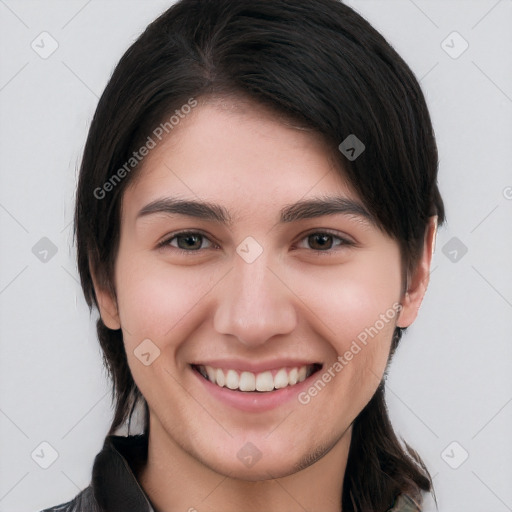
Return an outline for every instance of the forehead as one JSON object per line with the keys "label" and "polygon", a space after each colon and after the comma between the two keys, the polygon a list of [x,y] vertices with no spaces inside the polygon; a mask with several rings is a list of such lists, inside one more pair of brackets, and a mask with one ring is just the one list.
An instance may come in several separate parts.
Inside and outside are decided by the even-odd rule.
{"label": "forehead", "polygon": [[144,159],[123,197],[123,210],[131,215],[147,204],[167,196],[173,196],[185,199],[207,200],[224,205],[233,221],[248,216],[258,216],[309,196],[337,196],[357,200],[357,196],[345,178],[338,159],[319,133],[295,125],[290,121],[252,102],[213,99],[202,101],[188,114],[182,117],[169,134],[155,145]]}

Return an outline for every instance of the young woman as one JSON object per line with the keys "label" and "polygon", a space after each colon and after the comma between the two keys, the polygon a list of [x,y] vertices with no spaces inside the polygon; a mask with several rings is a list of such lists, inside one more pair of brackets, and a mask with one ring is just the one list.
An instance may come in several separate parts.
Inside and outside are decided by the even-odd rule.
{"label": "young woman", "polygon": [[[437,224],[444,221],[444,209],[437,185],[437,149],[429,115],[419,84],[406,64],[375,29],[350,8],[334,0],[181,0],[153,22],[123,56],[100,100],[88,135],[78,185],[75,220],[79,270],[86,301],[99,310],[98,335],[112,379],[116,406],[112,427],[94,464],[91,484],[72,501],[50,511],[241,511],[403,512],[421,510],[421,494],[432,491],[431,479],[418,454],[398,440],[389,421],[384,399],[386,368],[405,328],[414,321],[426,289]],[[144,432],[126,436],[115,435],[138,406],[144,415]]]}

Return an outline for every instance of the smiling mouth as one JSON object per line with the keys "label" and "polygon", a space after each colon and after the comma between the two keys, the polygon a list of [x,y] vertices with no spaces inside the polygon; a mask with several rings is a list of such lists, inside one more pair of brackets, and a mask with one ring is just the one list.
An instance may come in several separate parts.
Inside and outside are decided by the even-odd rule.
{"label": "smiling mouth", "polygon": [[297,367],[287,367],[255,373],[247,371],[239,371],[232,369],[226,369],[216,368],[205,365],[192,365],[192,368],[208,381],[220,387],[225,387],[234,391],[245,392],[257,392],[266,393],[293,386],[305,380],[323,367],[320,363],[316,363]]}

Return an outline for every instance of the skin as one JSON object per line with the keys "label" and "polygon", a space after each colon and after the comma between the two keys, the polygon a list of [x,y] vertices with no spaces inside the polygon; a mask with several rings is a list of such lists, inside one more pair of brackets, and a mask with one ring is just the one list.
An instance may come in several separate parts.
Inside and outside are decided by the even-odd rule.
{"label": "skin", "polygon": [[[339,511],[352,422],[374,394],[387,364],[394,326],[407,327],[414,321],[427,286],[435,231],[435,217],[426,228],[424,252],[409,282],[408,292],[403,295],[399,244],[366,219],[357,215],[337,214],[279,224],[280,209],[297,201],[329,194],[360,201],[330,157],[329,150],[317,134],[288,125],[271,113],[248,102],[202,102],[146,158],[136,180],[125,191],[122,204],[120,245],[115,268],[115,297],[96,285],[102,320],[112,329],[122,328],[130,370],[150,409],[149,461],[137,477],[157,511],[173,510],[224,511]],[[244,412],[223,403],[210,394],[189,365],[193,362],[235,357],[255,361],[285,357],[321,362],[325,371],[348,350],[353,340],[398,301],[404,308],[305,406],[295,399],[267,412]],[[188,216],[160,213],[136,217],[147,203],[167,197],[208,201],[223,206],[233,219],[230,225]],[[164,248],[157,245],[179,230],[200,230],[199,250],[179,253],[176,237]],[[160,349],[160,355],[147,367],[133,354],[138,345],[148,337]],[[257,240],[264,252],[249,264],[235,250],[248,235]],[[242,464],[236,454],[250,441],[263,455],[251,468]],[[308,235],[334,230],[326,249],[318,249],[317,238]],[[344,245],[337,236],[353,243]]]}

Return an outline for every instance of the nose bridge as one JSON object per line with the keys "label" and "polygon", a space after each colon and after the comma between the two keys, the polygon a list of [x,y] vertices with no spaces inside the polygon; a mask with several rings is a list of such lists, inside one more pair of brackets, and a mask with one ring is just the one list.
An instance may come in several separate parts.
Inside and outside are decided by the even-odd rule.
{"label": "nose bridge", "polygon": [[264,251],[253,260],[245,259],[237,254],[234,260],[234,267],[227,277],[228,281],[222,289],[222,294],[216,309],[214,323],[218,333],[235,336],[242,344],[256,346],[264,343],[270,338],[276,335],[290,333],[296,326],[296,316],[290,290],[280,281],[269,267],[271,263],[269,255]]}

